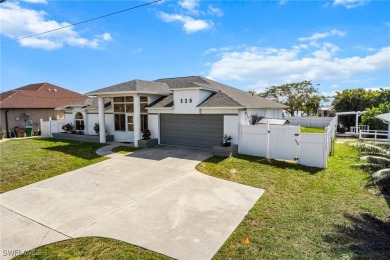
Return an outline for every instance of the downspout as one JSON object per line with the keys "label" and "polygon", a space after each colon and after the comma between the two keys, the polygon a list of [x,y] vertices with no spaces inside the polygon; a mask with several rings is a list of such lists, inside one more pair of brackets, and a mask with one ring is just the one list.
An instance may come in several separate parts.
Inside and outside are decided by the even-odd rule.
{"label": "downspout", "polygon": [[5,116],[6,130],[6,134],[7,138],[10,138],[8,123],[8,113],[9,109],[6,109],[5,112]]}

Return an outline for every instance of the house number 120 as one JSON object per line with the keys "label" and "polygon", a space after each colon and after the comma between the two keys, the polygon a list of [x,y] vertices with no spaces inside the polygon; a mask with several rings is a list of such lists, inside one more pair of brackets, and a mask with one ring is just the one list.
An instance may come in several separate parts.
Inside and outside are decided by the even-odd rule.
{"label": "house number 120", "polygon": [[189,103],[187,102],[192,103],[192,99],[191,98],[189,99],[181,99],[181,103]]}

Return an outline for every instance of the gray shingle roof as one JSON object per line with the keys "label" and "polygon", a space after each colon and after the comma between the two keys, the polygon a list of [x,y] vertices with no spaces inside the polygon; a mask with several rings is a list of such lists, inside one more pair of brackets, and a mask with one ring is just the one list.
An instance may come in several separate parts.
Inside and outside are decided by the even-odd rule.
{"label": "gray shingle roof", "polygon": [[162,79],[156,80],[156,82],[162,82],[167,84],[171,89],[180,88],[184,88],[201,87],[205,88],[218,90],[224,93],[226,95],[219,95],[214,97],[210,97],[209,101],[204,103],[202,106],[213,107],[225,107],[233,105],[232,100],[235,101],[236,107],[255,108],[286,108],[286,106],[276,102],[261,97],[257,95],[253,95],[249,93],[226,85],[209,79],[198,76],[194,76],[190,77],[185,77]]}
{"label": "gray shingle roof", "polygon": [[[229,107],[252,108],[285,108],[286,106],[276,102],[249,93],[200,76],[192,76],[188,77],[183,77],[159,79],[155,81],[134,80],[109,87],[93,91],[86,95],[95,95],[101,93],[131,92],[135,91],[142,92],[149,92],[160,93],[163,95],[167,95],[170,89],[197,88],[211,89],[216,91],[216,93],[212,95],[200,104],[199,107]],[[166,107],[173,107],[173,97],[169,95],[166,97],[161,99],[148,106],[153,108]]]}
{"label": "gray shingle roof", "polygon": [[168,108],[173,107],[173,94],[170,94],[170,95],[162,97],[153,102],[146,107],[161,108]]}
{"label": "gray shingle roof", "polygon": [[[66,105],[59,107],[56,108],[56,110],[65,110],[69,108],[79,107],[86,108],[89,110],[97,110],[98,108],[98,98],[96,97],[87,97],[87,98],[81,101]],[[105,98],[103,100],[106,108],[108,106],[112,103],[110,101]]]}
{"label": "gray shingle roof", "polygon": [[233,99],[223,92],[222,91],[218,91],[210,96],[200,104],[199,103],[198,107],[242,107],[242,105],[235,100]]}
{"label": "gray shingle roof", "polygon": [[133,80],[126,82],[122,83],[108,87],[100,89],[88,93],[85,95],[92,95],[101,93],[105,93],[112,92],[112,93],[119,92],[133,91],[146,92],[167,93],[169,92],[168,89],[168,85],[162,82],[151,81],[137,80]]}

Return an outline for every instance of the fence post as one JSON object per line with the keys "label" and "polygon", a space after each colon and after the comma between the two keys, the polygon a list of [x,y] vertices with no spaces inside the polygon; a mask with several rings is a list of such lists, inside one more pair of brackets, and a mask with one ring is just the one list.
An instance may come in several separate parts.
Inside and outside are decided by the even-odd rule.
{"label": "fence post", "polygon": [[297,129],[295,136],[295,140],[296,144],[295,149],[295,157],[294,155],[295,159],[293,160],[296,160],[299,165],[300,153],[300,137],[301,133],[300,130],[300,126],[297,126],[296,131]]}
{"label": "fence post", "polygon": [[270,159],[270,129],[268,120],[267,119],[266,128],[266,158],[269,159]]}
{"label": "fence post", "polygon": [[329,156],[328,151],[328,135],[327,133],[328,127],[325,128],[324,138],[323,157],[323,168],[326,168],[328,156]]}

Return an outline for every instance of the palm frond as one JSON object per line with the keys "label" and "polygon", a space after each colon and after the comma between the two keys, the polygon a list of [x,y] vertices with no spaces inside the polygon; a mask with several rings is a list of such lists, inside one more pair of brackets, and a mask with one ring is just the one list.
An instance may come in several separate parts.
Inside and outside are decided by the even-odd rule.
{"label": "palm frond", "polygon": [[368,182],[366,185],[366,187],[378,186],[385,187],[385,186],[390,187],[390,168],[385,168],[387,169],[382,169],[373,173]]}
{"label": "palm frond", "polygon": [[372,155],[380,155],[387,156],[389,155],[387,150],[377,145],[374,145],[366,143],[361,143],[356,146],[359,147],[360,151],[361,154]]}
{"label": "palm frond", "polygon": [[390,159],[385,157],[380,156],[376,156],[368,155],[360,158],[361,160],[365,160],[366,162],[371,164],[375,164],[381,167],[382,168],[390,168]]}
{"label": "palm frond", "polygon": [[350,166],[354,168],[358,168],[362,169],[366,171],[372,172],[374,170],[378,170],[382,168],[381,165],[370,163],[361,163],[359,164],[353,164]]}

